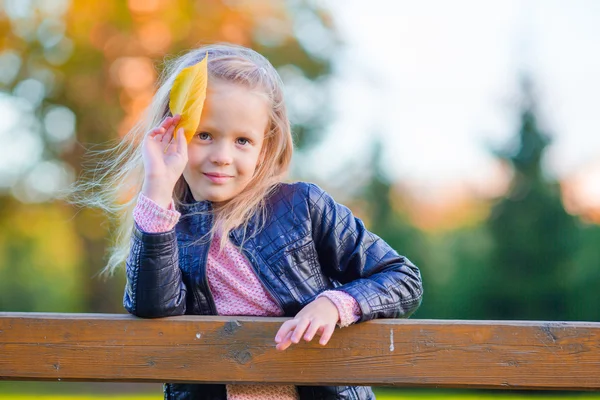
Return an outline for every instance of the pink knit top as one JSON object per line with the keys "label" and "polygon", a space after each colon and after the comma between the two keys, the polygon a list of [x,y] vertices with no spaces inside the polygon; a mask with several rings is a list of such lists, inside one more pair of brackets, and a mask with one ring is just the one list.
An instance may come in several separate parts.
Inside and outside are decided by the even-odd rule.
{"label": "pink knit top", "polygon": [[[222,315],[283,316],[283,311],[270,294],[261,283],[245,256],[232,243],[228,242],[223,251],[219,252],[219,237],[215,236],[209,248],[207,263],[207,273],[209,286],[213,296],[218,314]],[[133,212],[134,220],[142,231],[150,233],[166,232],[174,228],[181,214],[175,210],[172,202],[166,210],[142,194],[140,194],[135,208]],[[228,400],[285,400],[298,399],[298,394],[295,386],[289,385],[248,385],[236,384],[226,386]],[[338,323],[339,327],[345,327],[357,321],[361,315],[361,311],[355,299],[345,292],[330,290],[322,293],[317,297],[324,296],[331,300],[337,307],[340,317]]]}

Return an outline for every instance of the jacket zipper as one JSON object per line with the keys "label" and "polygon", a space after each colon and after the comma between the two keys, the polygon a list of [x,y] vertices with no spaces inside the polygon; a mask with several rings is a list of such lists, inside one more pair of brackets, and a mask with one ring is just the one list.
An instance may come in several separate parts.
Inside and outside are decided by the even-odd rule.
{"label": "jacket zipper", "polygon": [[[208,252],[210,247],[210,243],[206,248],[201,257],[200,264],[200,268],[204,278],[201,282],[202,287],[205,291],[209,308],[212,315],[218,315],[215,302],[210,287],[208,283],[207,264]],[[201,305],[197,295],[195,300]]]}
{"label": "jacket zipper", "polygon": [[[204,289],[204,294],[205,292],[209,309],[211,315],[218,315],[215,302],[210,287],[208,283],[207,264],[208,254],[210,247],[210,243],[202,249],[202,254],[200,255],[199,266],[200,272],[203,276],[204,279],[200,279],[201,289]],[[201,305],[202,303],[200,300],[198,292],[195,290],[191,290],[194,294],[197,304]],[[212,224],[212,217],[211,222]]]}

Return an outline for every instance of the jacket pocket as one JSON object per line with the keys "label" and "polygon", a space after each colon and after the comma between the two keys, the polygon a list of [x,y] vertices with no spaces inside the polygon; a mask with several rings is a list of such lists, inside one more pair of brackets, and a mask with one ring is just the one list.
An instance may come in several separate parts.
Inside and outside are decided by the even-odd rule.
{"label": "jacket pocket", "polygon": [[318,260],[318,257],[313,240],[309,240],[308,242],[292,249],[282,251],[276,261],[271,262],[274,272],[289,291],[293,297],[300,305],[304,305],[310,302],[319,293],[324,290],[329,286],[327,277],[323,273]]}

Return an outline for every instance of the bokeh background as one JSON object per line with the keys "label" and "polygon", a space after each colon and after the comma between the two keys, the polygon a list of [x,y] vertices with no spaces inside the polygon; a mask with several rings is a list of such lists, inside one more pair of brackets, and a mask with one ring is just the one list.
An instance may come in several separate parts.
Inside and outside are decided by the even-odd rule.
{"label": "bokeh background", "polygon": [[[297,148],[290,179],[315,181],[352,210],[376,233],[422,268],[425,290],[424,302],[414,318],[459,319],[507,319],[600,321],[600,115],[597,111],[600,88],[600,2],[593,0],[434,1],[356,0],[102,0],[0,0],[0,311],[83,312],[122,313],[123,273],[105,281],[97,276],[103,265],[115,223],[97,210],[77,208],[58,199],[60,191],[79,178],[90,159],[83,158],[88,150],[104,148],[127,133],[151,98],[164,60],[199,44],[222,41],[250,46],[268,57],[283,77]],[[68,390],[69,386],[21,386],[4,383],[0,391]],[[116,385],[78,385],[76,391],[109,391]],[[158,386],[130,385],[120,390],[155,390]]]}

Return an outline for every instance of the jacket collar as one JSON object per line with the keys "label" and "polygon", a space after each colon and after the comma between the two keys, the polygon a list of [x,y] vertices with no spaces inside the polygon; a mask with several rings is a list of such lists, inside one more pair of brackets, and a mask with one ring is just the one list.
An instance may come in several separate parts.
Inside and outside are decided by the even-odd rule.
{"label": "jacket collar", "polygon": [[[178,207],[178,210],[182,215],[179,223],[188,226],[185,230],[192,234],[206,234],[212,226],[214,218],[212,213],[213,207],[213,202],[206,200],[198,201],[194,199],[188,186],[186,184],[186,191],[181,203]],[[242,228],[238,227],[233,229],[230,233],[236,241],[240,241],[243,235]],[[248,223],[248,233],[253,232],[258,222],[257,216],[253,216]]]}
{"label": "jacket collar", "polygon": [[210,228],[212,227],[213,219],[212,211],[213,207],[212,202],[207,200],[201,201],[196,201],[193,197],[189,189],[186,184],[186,191],[181,202],[177,207],[177,211],[181,212],[181,217],[178,223],[179,229],[181,232],[192,236],[192,237],[201,236],[209,232]]}
{"label": "jacket collar", "polygon": [[213,206],[211,201],[205,200],[199,201],[195,200],[188,186],[186,184],[186,190],[181,203],[183,203],[179,206],[179,210],[183,216],[184,215],[195,213],[209,212],[212,211]]}

